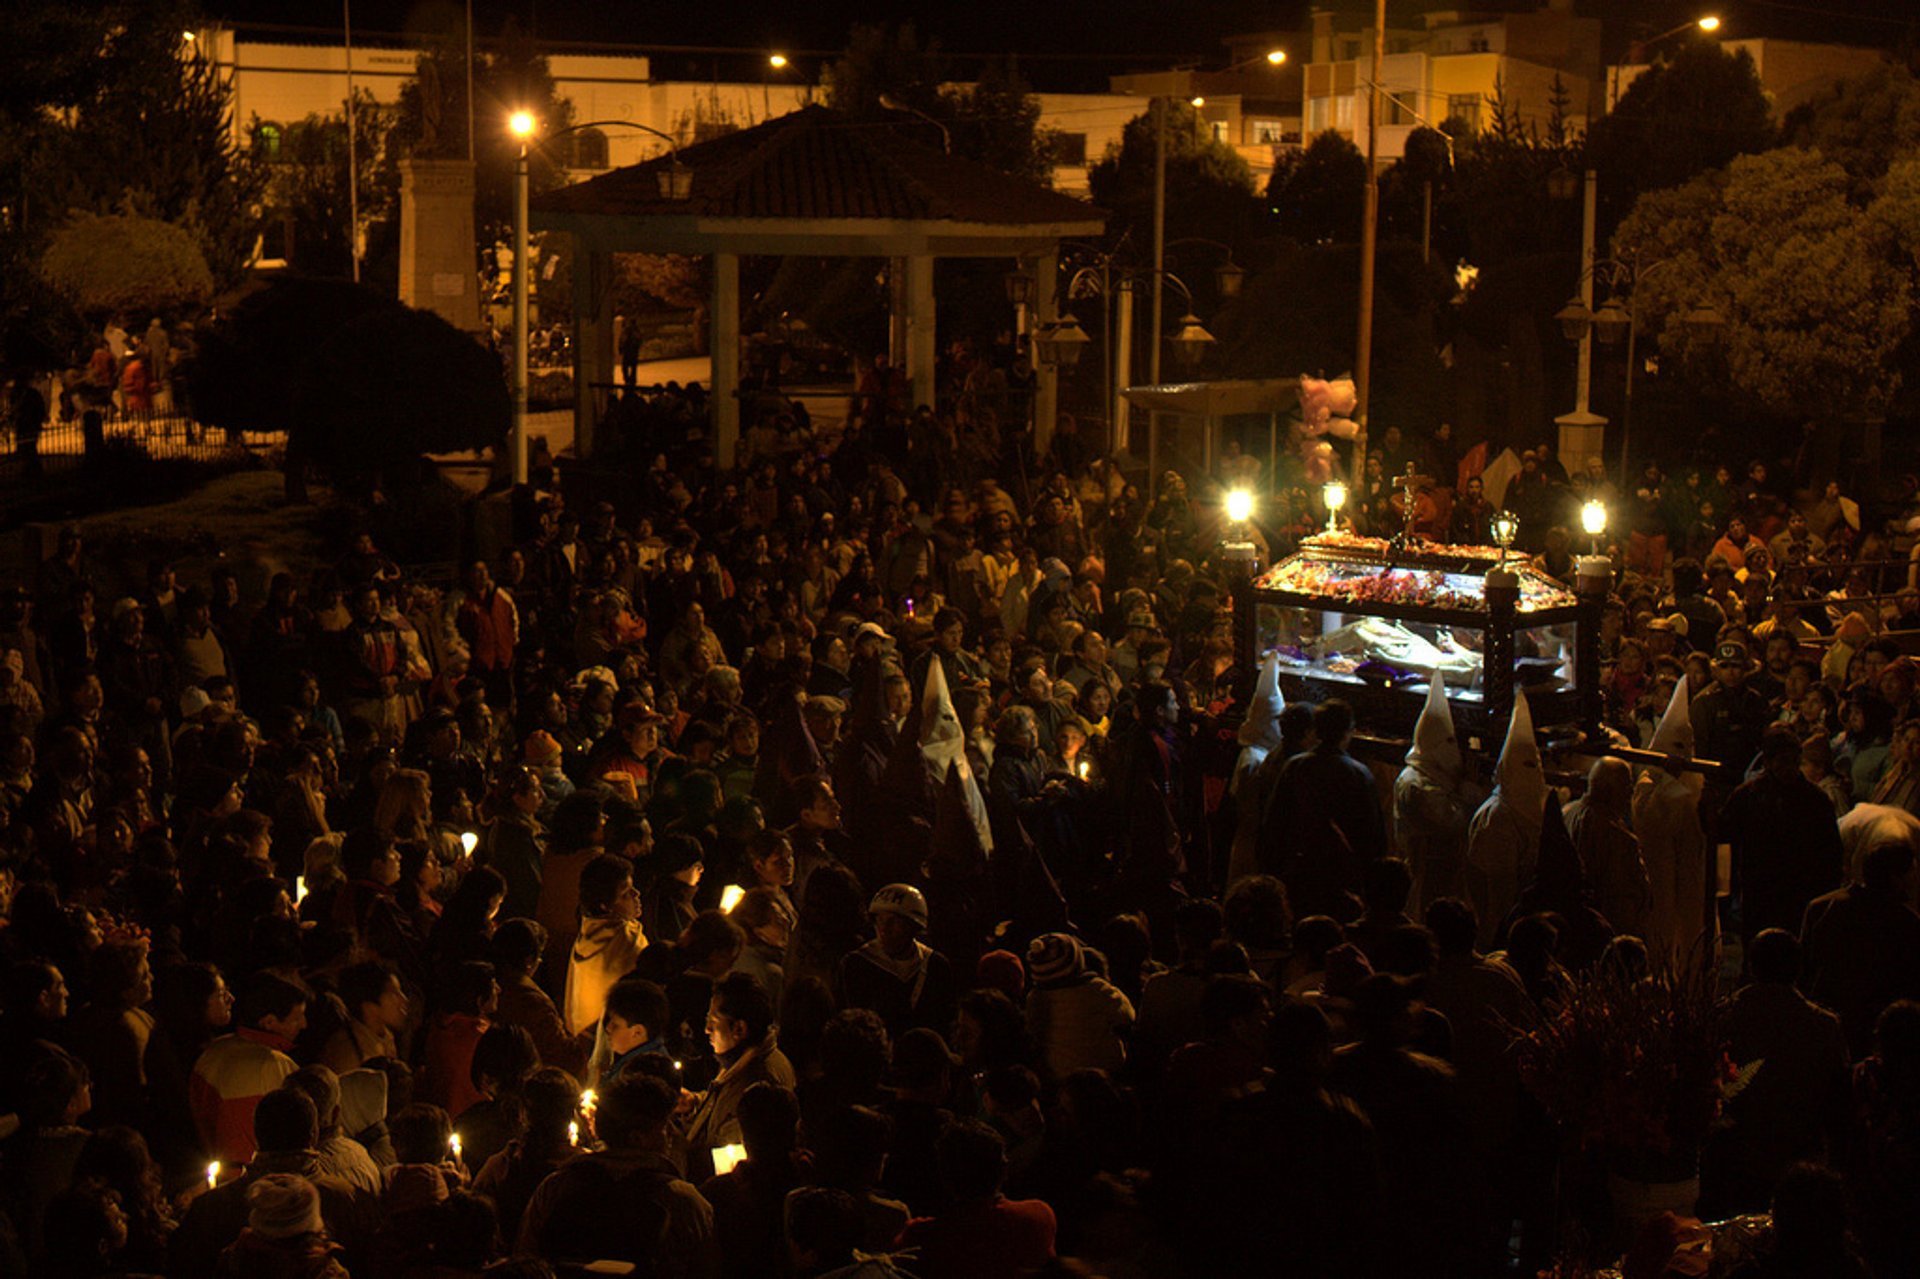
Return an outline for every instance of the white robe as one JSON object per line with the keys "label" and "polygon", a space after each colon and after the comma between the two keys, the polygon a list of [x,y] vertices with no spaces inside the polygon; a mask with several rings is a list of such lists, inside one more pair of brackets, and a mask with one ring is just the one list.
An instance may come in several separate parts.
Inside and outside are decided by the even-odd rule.
{"label": "white robe", "polygon": [[1645,940],[1656,965],[1665,956],[1677,966],[1685,963],[1702,932],[1710,932],[1707,916],[1707,844],[1698,813],[1699,789],[1660,768],[1644,769],[1636,783],[1630,808],[1650,883],[1652,900]]}

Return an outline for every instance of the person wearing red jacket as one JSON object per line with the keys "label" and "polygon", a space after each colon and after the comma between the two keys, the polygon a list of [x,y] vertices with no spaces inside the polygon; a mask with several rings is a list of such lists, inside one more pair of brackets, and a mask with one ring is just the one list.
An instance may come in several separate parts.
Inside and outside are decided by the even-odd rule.
{"label": "person wearing red jacket", "polygon": [[486,684],[490,698],[505,702],[518,639],[519,621],[517,607],[510,592],[495,583],[486,562],[476,560],[469,566],[466,593],[456,613],[456,629],[469,648],[471,672]]}
{"label": "person wearing red jacket", "polygon": [[238,1030],[212,1041],[195,1062],[189,1084],[190,1107],[209,1156],[231,1167],[248,1163],[255,1157],[254,1112],[263,1096],[279,1087],[298,1067],[291,1055],[294,1041],[305,1028],[309,995],[304,987],[264,971],[247,981],[237,1007]]}

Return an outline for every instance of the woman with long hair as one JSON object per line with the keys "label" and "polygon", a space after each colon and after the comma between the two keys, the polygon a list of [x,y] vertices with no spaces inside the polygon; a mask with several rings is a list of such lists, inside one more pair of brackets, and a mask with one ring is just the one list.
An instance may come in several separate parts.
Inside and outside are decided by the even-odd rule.
{"label": "woman with long hair", "polygon": [[544,802],[544,790],[537,773],[523,765],[511,765],[501,771],[488,804],[489,819],[475,851],[475,864],[490,866],[499,872],[508,886],[504,913],[509,917],[537,918],[546,837],[536,815]]}
{"label": "woman with long hair", "polygon": [[[232,1023],[235,1000],[219,969],[208,963],[180,963],[165,968],[156,976],[153,1009],[156,1025],[147,1045],[146,1066],[150,1089],[149,1131],[153,1153],[167,1186],[176,1191],[188,1188],[198,1180],[205,1162],[204,1145],[188,1103],[189,1083],[194,1064],[212,1039]],[[115,1183],[124,1195],[128,1188]]]}
{"label": "woman with long hair", "polygon": [[836,863],[828,863],[815,870],[808,880],[795,929],[789,943],[783,968],[788,989],[803,978],[814,977],[832,986],[840,960],[868,940],[869,931],[864,892],[852,871]]}
{"label": "woman with long hair", "polygon": [[395,886],[395,896],[400,908],[410,921],[417,936],[423,938],[429,937],[444,908],[436,895],[443,884],[443,874],[440,862],[430,844],[424,840],[408,840],[400,843],[400,877]]}
{"label": "woman with long hair", "polygon": [[451,974],[463,962],[488,960],[494,923],[506,894],[506,882],[499,872],[488,866],[479,866],[467,873],[445,905],[431,934],[428,948],[436,974]]}
{"label": "woman with long hair", "polygon": [[421,770],[401,768],[393,772],[381,787],[372,820],[375,827],[399,840],[425,840],[430,833],[432,821],[432,799],[429,774]]}
{"label": "woman with long hair", "polygon": [[127,1241],[117,1258],[129,1272],[165,1273],[167,1261],[167,1242],[177,1224],[164,1189],[161,1169],[150,1153],[146,1139],[134,1128],[117,1124],[100,1129],[88,1139],[73,1170],[76,1183],[94,1178],[117,1192],[125,1218]]}

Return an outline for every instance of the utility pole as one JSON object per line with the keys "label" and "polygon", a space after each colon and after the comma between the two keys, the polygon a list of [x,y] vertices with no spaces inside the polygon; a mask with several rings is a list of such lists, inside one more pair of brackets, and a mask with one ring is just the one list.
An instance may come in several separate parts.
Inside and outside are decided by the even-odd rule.
{"label": "utility pole", "polygon": [[472,0],[466,0],[466,49],[465,64],[467,123],[467,147],[469,164],[475,161],[474,58],[473,13]]}
{"label": "utility pole", "polygon": [[[1165,240],[1166,172],[1166,130],[1167,98],[1155,97],[1153,104],[1156,127],[1153,223],[1153,272],[1150,312],[1148,375],[1150,384],[1157,386],[1161,380],[1161,360]],[[1157,443],[1157,418],[1151,410],[1148,415],[1150,443]],[[1149,491],[1157,492],[1158,475],[1149,471]]]}
{"label": "utility pole", "polygon": [[1356,392],[1355,422],[1358,428],[1353,453],[1353,472],[1349,481],[1357,488],[1364,483],[1370,406],[1371,344],[1372,337],[1379,194],[1377,163],[1378,127],[1382,101],[1381,77],[1385,38],[1386,0],[1375,0],[1375,9],[1369,97],[1366,156],[1367,172],[1362,232],[1358,335],[1354,369]]}
{"label": "utility pole", "polygon": [[352,280],[359,284],[361,276],[361,260],[359,234],[357,171],[356,109],[354,100],[353,51],[351,36],[351,0],[342,0],[347,92],[346,101],[346,118],[348,139],[350,220],[349,245]]}

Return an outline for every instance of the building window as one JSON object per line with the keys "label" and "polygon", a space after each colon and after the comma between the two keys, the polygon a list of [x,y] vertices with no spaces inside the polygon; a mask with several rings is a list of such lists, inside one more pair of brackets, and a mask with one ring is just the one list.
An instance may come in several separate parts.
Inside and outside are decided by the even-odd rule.
{"label": "building window", "polygon": [[1478,132],[1480,125],[1481,97],[1476,94],[1454,94],[1447,97],[1447,119],[1455,122],[1470,133]]}
{"label": "building window", "polygon": [[573,169],[605,169],[610,166],[608,137],[597,128],[587,128],[571,135],[569,139],[567,167]]}
{"label": "building window", "polygon": [[1488,38],[1483,34],[1477,34],[1471,38],[1469,45],[1469,52],[1482,53],[1490,51],[1490,44]]}
{"label": "building window", "polygon": [[1310,100],[1308,107],[1307,133],[1318,134],[1329,129],[1330,113],[1330,99],[1326,97],[1315,97]]}
{"label": "building window", "polygon": [[1229,133],[1229,125],[1227,121],[1216,120],[1209,122],[1212,137],[1215,142],[1225,144],[1230,142]]}
{"label": "building window", "polygon": [[1288,141],[1285,122],[1280,120],[1266,119],[1256,119],[1251,122],[1255,144],[1277,144]]}
{"label": "building window", "polygon": [[1338,129],[1351,131],[1354,126],[1354,96],[1344,95],[1335,99],[1335,104],[1333,126]]}
{"label": "building window", "polygon": [[1058,167],[1084,167],[1087,162],[1088,135],[1084,132],[1051,131],[1047,136],[1047,152],[1051,165]]}

